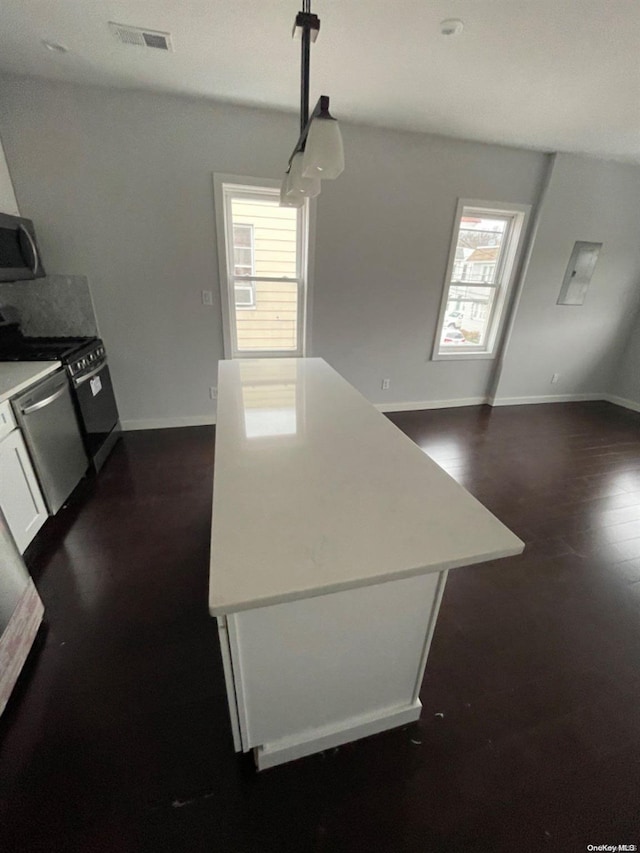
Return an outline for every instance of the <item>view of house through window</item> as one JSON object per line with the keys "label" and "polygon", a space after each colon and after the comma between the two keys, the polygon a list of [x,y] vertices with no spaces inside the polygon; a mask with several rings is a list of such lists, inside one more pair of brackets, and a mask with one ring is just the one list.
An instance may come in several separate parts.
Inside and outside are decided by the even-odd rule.
{"label": "view of house through window", "polygon": [[303,329],[306,289],[303,250],[307,218],[305,209],[279,207],[279,190],[269,187],[223,184],[226,251],[226,294],[223,298],[223,305],[228,311],[231,356],[284,354],[301,356],[303,348]]}
{"label": "view of house through window", "polygon": [[456,222],[450,260],[450,274],[445,288],[443,312],[439,326],[436,351],[438,355],[470,353],[488,354],[492,352],[506,294],[512,276],[520,234],[526,211],[500,211],[489,208],[474,208],[463,205]]}
{"label": "view of house through window", "polygon": [[[233,233],[234,276],[255,276],[253,224],[233,224]],[[255,307],[255,286],[253,281],[244,282],[235,278],[235,308]]]}

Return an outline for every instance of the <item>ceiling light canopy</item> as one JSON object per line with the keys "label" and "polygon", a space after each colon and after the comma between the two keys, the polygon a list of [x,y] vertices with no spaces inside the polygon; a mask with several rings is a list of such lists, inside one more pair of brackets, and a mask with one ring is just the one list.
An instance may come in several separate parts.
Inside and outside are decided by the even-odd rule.
{"label": "ceiling light canopy", "polygon": [[290,158],[281,189],[281,206],[301,207],[307,199],[319,195],[321,188],[321,180],[336,179],[344,169],[344,152],[342,138],[338,123],[329,112],[329,96],[320,97],[310,117],[309,114],[310,50],[311,43],[316,41],[320,27],[320,19],[310,11],[310,0],[303,0],[303,10],[297,14],[293,30],[293,38],[300,38],[302,43],[301,80],[300,135]]}

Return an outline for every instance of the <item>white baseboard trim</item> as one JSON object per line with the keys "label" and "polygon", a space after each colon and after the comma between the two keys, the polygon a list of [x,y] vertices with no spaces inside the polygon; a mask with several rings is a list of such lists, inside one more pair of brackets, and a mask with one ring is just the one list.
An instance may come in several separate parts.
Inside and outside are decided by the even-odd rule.
{"label": "white baseboard trim", "polygon": [[338,725],[306,732],[302,738],[285,738],[254,749],[254,755],[258,771],[271,767],[356,740],[383,731],[410,723],[419,719],[422,706],[419,699],[413,704],[399,708],[389,709],[355,718]]}
{"label": "white baseboard trim", "polygon": [[182,427],[212,425],[216,423],[216,416],[212,414],[210,415],[158,418],[131,420],[125,420],[121,421],[121,426],[124,431],[128,431]]}
{"label": "white baseboard trim", "polygon": [[[381,412],[401,412],[483,405],[487,403],[493,407],[550,403],[589,401],[606,401],[633,411],[640,411],[640,402],[635,401],[608,394],[581,393],[576,394],[502,398],[492,399],[483,396],[445,400],[414,402],[374,403],[375,408]],[[213,425],[217,422],[215,414],[208,415],[130,420],[121,421],[122,430],[129,431],[209,425]]]}
{"label": "white baseboard trim", "polygon": [[640,412],[640,402],[624,398],[614,395],[607,394],[603,395],[603,399],[613,404],[633,411]]}
{"label": "white baseboard trim", "polygon": [[414,411],[434,409],[451,408],[480,405],[485,404],[487,400],[486,396],[433,401],[397,403],[377,403],[373,404],[378,411],[385,412],[395,412]]}
{"label": "white baseboard trim", "polygon": [[552,403],[595,401],[601,401],[605,399],[605,395],[601,393],[575,393],[573,394],[532,396],[524,397],[506,397],[489,399],[488,402],[493,407],[520,405],[530,405]]}

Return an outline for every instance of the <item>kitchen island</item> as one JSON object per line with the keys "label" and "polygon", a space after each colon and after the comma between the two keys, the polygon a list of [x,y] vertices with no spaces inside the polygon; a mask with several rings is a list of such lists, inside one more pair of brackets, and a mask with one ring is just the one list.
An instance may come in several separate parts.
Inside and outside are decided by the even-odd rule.
{"label": "kitchen island", "polygon": [[259,770],[418,719],[420,712],[419,693],[448,570],[521,553],[523,543],[400,431],[322,359],[223,360],[219,366],[209,606],[218,623],[235,750],[253,751]]}

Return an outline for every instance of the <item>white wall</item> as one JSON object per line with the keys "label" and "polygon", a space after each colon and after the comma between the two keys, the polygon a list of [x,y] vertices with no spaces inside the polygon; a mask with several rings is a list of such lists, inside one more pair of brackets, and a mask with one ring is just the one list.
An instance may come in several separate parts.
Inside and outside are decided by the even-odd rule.
{"label": "white wall", "polygon": [[[324,357],[372,401],[439,401],[484,397],[493,367],[492,360],[430,361],[458,197],[531,204],[535,201],[544,168],[543,154],[422,135],[348,127],[345,136],[348,164],[340,179],[323,189],[317,229],[316,267],[317,273],[314,306],[314,352]],[[381,392],[381,378],[391,378],[391,391]]]}
{"label": "white wall", "polygon": [[[47,272],[88,275],[102,333],[107,344],[123,420],[140,425],[211,420],[214,411],[208,394],[222,349],[212,184],[212,172],[279,178],[297,135],[296,116],[168,96],[75,86],[20,78],[3,78],[0,96],[0,125],[22,214],[35,220]],[[430,358],[457,197],[533,204],[537,195],[546,158],[540,153],[395,131],[343,125],[348,168],[337,181],[325,183],[318,205],[312,339],[314,355],[322,355],[375,403],[483,399],[493,367],[493,361],[431,362]],[[550,224],[543,230],[532,269],[530,298],[523,300],[519,331],[526,346],[513,346],[513,372],[505,371],[504,395],[539,394],[551,365],[564,376],[562,389],[599,391],[621,342],[620,322],[627,305],[631,278],[640,268],[637,252],[628,246],[632,195],[638,188],[640,169],[565,157],[549,198]],[[587,309],[576,309],[559,334],[540,336],[541,318],[547,324],[574,238],[606,242],[598,270],[600,280]],[[202,289],[214,290],[214,307],[201,306]],[[381,391],[381,378],[391,378],[391,390]],[[625,202],[613,204],[619,191]]]}
{"label": "white wall", "polygon": [[[0,122],[21,208],[36,224],[47,271],[85,274],[89,277],[103,337],[107,343],[123,418],[128,421],[210,417],[209,385],[215,384],[216,364],[222,349],[211,175],[214,171],[279,178],[297,135],[296,116],[146,93],[114,91],[11,78],[4,79],[0,99]],[[318,204],[312,352],[326,358],[373,400],[416,401],[484,396],[491,362],[429,362],[457,196],[531,203],[536,195],[544,159],[541,154],[399,132],[343,126],[348,166],[338,181],[326,184]],[[201,307],[200,290],[215,289],[215,307]],[[391,391],[380,391],[380,378],[391,378]]]}
{"label": "white wall", "polygon": [[1,138],[0,140],[0,212],[6,213],[14,215],[19,215],[18,207],[11,178],[6,160],[5,154]]}
{"label": "white wall", "polygon": [[613,379],[611,390],[613,397],[623,404],[640,411],[640,309],[636,315],[632,330],[620,359],[614,370]]}
{"label": "white wall", "polygon": [[[640,228],[638,218],[638,202],[640,198],[640,167],[576,156],[559,155],[544,206],[538,233],[499,387],[495,397],[504,401],[514,398],[572,394],[597,395],[611,390],[612,374],[627,339],[640,294]],[[577,240],[603,243],[584,306],[556,305],[557,299],[574,244]],[[551,385],[553,373],[560,373],[559,383]]]}
{"label": "white wall", "polygon": [[[219,107],[200,101],[48,84],[32,80],[4,80],[0,100],[0,123],[21,209],[35,223],[44,263],[48,273],[87,274],[102,336],[106,342],[122,420],[141,422],[184,419],[211,421],[214,410],[208,387],[217,384],[217,361],[223,354],[219,298],[212,181],[212,171],[266,175],[276,175],[296,130],[295,119],[253,110]],[[214,290],[214,307],[201,305],[201,290]]]}

